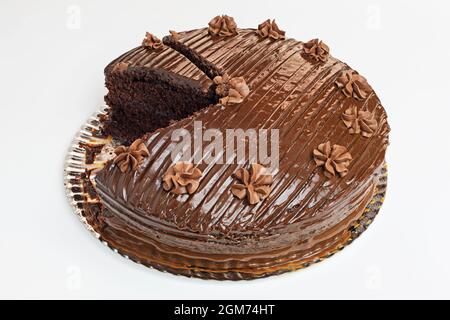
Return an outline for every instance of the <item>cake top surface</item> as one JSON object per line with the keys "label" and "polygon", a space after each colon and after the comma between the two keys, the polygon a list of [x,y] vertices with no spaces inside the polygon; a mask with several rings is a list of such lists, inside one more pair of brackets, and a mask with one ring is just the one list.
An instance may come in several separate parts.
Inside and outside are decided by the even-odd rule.
{"label": "cake top surface", "polygon": [[[284,32],[267,20],[256,29],[234,29],[232,24],[212,35],[211,27],[174,34],[180,42],[188,46],[226,72],[230,78],[242,77],[250,90],[241,103],[223,106],[219,104],[202,109],[191,116],[148,134],[142,142],[148,151],[134,154],[139,163],[135,170],[121,170],[120,164],[111,162],[98,175],[96,180],[100,193],[124,212],[132,212],[133,218],[143,224],[155,225],[164,228],[202,235],[231,237],[259,233],[269,234],[299,228],[304,231],[305,237],[344,221],[347,213],[356,210],[362,199],[373,191],[373,174],[383,165],[389,130],[385,112],[376,94],[363,78],[346,64],[329,55],[330,49],[322,41],[314,40],[305,43],[285,37]],[[270,130],[277,129],[279,138],[279,166],[266,175],[271,178],[258,179],[259,167],[252,166],[252,162],[226,164],[201,162],[192,166],[186,164],[176,167],[171,155],[177,144],[172,138],[174,130],[185,129],[189,132],[196,130],[195,122],[201,122],[201,130],[214,129]],[[131,66],[166,70],[209,85],[213,82],[188,59],[169,47],[163,45],[155,49],[140,46],[124,54],[110,64],[105,71],[107,75],[119,63],[124,62]],[[184,172],[184,189],[178,194],[166,191],[174,188],[171,184],[177,172]],[[193,156],[210,145],[212,141],[201,141],[198,145],[192,144]],[[239,197],[243,192],[249,196]]]}

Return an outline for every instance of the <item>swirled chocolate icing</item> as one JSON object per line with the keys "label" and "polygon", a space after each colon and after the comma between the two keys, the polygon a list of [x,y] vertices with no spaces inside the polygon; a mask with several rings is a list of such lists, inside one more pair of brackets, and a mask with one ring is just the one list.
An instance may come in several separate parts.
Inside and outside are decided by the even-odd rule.
{"label": "swirled chocolate icing", "polygon": [[237,26],[234,20],[235,19],[231,17],[226,15],[221,15],[223,16],[217,16],[212,19],[209,23],[209,27],[208,30],[211,35],[227,37],[232,36],[237,34]]}
{"label": "swirled chocolate icing", "polygon": [[336,83],[337,87],[341,89],[344,95],[360,100],[365,99],[371,91],[371,89],[365,78],[357,73],[351,70],[346,70],[348,71],[342,72],[341,76],[336,79]]}
{"label": "swirled chocolate icing", "polygon": [[130,170],[135,171],[142,162],[144,158],[149,156],[149,153],[145,145],[141,139],[136,139],[129,147],[121,146],[117,147],[114,151],[116,155],[113,161],[114,164],[119,167],[122,172],[126,172]]}
{"label": "swirled chocolate icing", "polygon": [[268,37],[276,40],[281,39],[281,40],[285,39],[285,31],[282,31],[278,26],[275,21],[276,20],[272,20],[272,21],[269,19],[258,25],[258,29],[256,32],[259,36],[263,38],[267,38]]}
{"label": "swirled chocolate icing", "polygon": [[346,147],[338,145],[331,145],[330,141],[328,141],[319,145],[313,152],[314,159],[318,167],[323,167],[325,171],[326,176],[330,177],[338,175],[344,177],[348,172],[348,168],[352,159],[352,155],[348,152]]}
{"label": "swirled chocolate icing", "polygon": [[164,46],[161,40],[154,35],[148,32],[146,32],[145,37],[142,42],[142,46],[148,48],[158,50],[162,48]]}
{"label": "swirled chocolate icing", "polygon": [[219,103],[223,105],[233,104],[237,104],[243,102],[245,97],[249,94],[250,90],[246,83],[243,77],[228,78],[230,77],[226,74],[222,76],[216,76],[212,81],[217,85],[215,89],[216,94],[220,97]]}
{"label": "swirled chocolate icing", "polygon": [[[323,62],[303,57],[304,43],[291,39],[275,41],[268,38],[261,39],[254,29],[239,29],[225,37],[212,36],[209,28],[177,33],[180,41],[232,77],[243,77],[251,89],[245,99],[232,107],[210,106],[149,134],[144,141],[149,153],[137,170],[123,172],[111,162],[96,176],[96,186],[104,207],[102,237],[127,254],[144,263],[174,272],[178,270],[193,270],[217,274],[219,278],[234,278],[234,274],[258,277],[300,261],[310,261],[340,246],[348,237],[348,228],[359,217],[372,196],[383,165],[389,130],[385,112],[375,92],[356,78],[348,65],[330,56]],[[171,152],[177,143],[170,141],[173,130],[183,128],[193,132],[193,121],[202,121],[204,128],[278,129],[280,140],[280,164],[278,170],[272,173],[270,192],[264,192],[264,199],[253,204],[234,195],[231,188],[237,182],[234,174],[244,166],[236,164],[199,164],[195,166],[203,173],[198,186],[192,194],[174,194],[163,189],[163,175],[172,167]],[[214,82],[186,57],[166,45],[157,52],[139,46],[116,59],[106,69],[106,78],[110,77],[113,66],[120,62],[129,62],[130,66],[162,70],[186,77],[207,87]],[[344,147],[353,159],[342,167],[332,167],[339,172],[346,172],[344,176],[337,174],[331,179],[325,175],[323,167],[317,165],[312,155],[314,150],[325,141]],[[368,137],[350,133],[341,116],[351,107],[370,112],[379,124]],[[217,19],[212,26],[217,34],[223,29],[224,22]]]}
{"label": "swirled chocolate icing", "polygon": [[369,111],[360,110],[358,111],[356,105],[346,110],[342,115],[342,119],[345,125],[349,128],[349,132],[352,134],[357,134],[361,133],[362,137],[370,137],[376,132],[378,124],[376,119],[374,115]]}
{"label": "swirled chocolate icing", "polygon": [[193,194],[197,189],[199,185],[199,180],[203,173],[190,162],[184,162],[180,161],[175,164],[169,168],[162,178],[163,182],[163,189],[171,192],[177,194]]}
{"label": "swirled chocolate icing", "polygon": [[318,39],[312,39],[304,44],[303,47],[303,51],[304,55],[309,57],[317,61],[320,61],[325,62],[327,59],[329,55],[329,47],[324,43]]}
{"label": "swirled chocolate icing", "polygon": [[235,177],[240,181],[231,187],[231,191],[234,195],[240,199],[247,198],[249,204],[253,205],[261,201],[267,197],[270,193],[271,189],[271,185],[273,181],[271,174],[266,172],[266,169],[261,165],[256,163],[252,163],[249,171],[245,168],[241,168],[235,173]]}

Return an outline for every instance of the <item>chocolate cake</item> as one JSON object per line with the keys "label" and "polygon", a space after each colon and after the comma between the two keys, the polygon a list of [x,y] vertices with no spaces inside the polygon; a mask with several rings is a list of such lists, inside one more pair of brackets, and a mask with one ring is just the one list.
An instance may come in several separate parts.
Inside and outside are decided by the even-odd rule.
{"label": "chocolate cake", "polygon": [[[253,279],[300,268],[330,255],[347,243],[351,236],[351,228],[364,214],[377,193],[384,168],[389,129],[386,114],[376,94],[364,78],[346,64],[332,57],[328,45],[316,39],[304,42],[288,38],[274,21],[268,20],[253,29],[240,29],[230,16],[216,16],[205,28],[183,32],[172,32],[161,40],[148,32],[141,45],[125,53],[110,63],[105,70],[108,93],[105,99],[110,108],[103,130],[118,143],[114,158],[97,173],[94,183],[101,202],[101,210],[95,213],[95,229],[108,244],[134,260],[146,265],[177,274],[218,279]],[[202,130],[251,129],[277,130],[279,141],[279,165],[273,168],[251,158],[239,163],[194,161],[195,154],[209,147],[211,140],[192,143],[192,158],[179,161],[171,156],[178,142],[172,139],[173,132],[180,129],[192,133],[199,122]],[[224,155],[228,148],[238,148],[235,143],[225,146]]]}

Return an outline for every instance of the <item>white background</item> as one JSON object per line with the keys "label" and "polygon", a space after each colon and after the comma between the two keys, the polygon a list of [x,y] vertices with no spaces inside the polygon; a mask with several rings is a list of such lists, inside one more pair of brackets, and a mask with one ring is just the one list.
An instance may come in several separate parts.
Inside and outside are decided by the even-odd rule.
{"label": "white background", "polygon": [[[450,100],[449,96],[450,46],[450,8],[447,1],[258,1],[78,1],[31,1],[1,0],[0,5],[0,199],[0,298],[123,298],[174,299],[239,298],[253,299],[368,298],[450,298],[450,211],[448,202],[450,198]],[[341,59],[368,78],[380,97],[388,113],[392,129],[390,146],[388,150],[389,178],[387,198],[379,216],[364,235],[338,255],[305,270],[250,282],[219,282],[185,278],[151,270],[124,259],[106,248],[86,231],[67,203],[63,186],[63,163],[66,151],[74,134],[102,101],[105,93],[103,67],[114,58],[140,43],[146,30],[162,37],[170,29],[185,30],[206,26],[208,21],[218,13],[226,13],[234,17],[239,27],[254,27],[267,18],[275,18],[287,35],[305,41],[318,36],[329,45],[334,56]]]}

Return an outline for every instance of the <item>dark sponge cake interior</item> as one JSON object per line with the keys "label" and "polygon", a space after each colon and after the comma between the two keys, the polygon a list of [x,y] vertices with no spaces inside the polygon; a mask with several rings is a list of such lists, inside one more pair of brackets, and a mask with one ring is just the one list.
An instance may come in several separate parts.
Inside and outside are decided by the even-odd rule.
{"label": "dark sponge cake interior", "polygon": [[110,116],[104,126],[105,133],[125,142],[129,143],[146,133],[168,125],[170,121],[179,120],[217,101],[213,88],[203,89],[199,82],[162,69],[155,69],[138,66],[130,66],[127,70],[119,71],[110,70],[106,77],[106,86],[109,91],[105,98],[106,103],[111,107]]}

